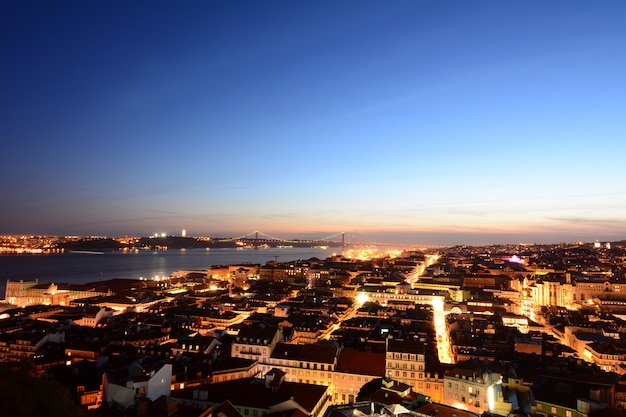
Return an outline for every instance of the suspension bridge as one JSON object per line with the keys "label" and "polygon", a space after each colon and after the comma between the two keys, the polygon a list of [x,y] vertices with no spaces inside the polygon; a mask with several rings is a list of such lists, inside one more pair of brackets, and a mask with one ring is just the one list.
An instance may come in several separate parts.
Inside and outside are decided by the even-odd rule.
{"label": "suspension bridge", "polygon": [[348,247],[360,246],[387,247],[405,248],[410,247],[432,248],[434,246],[426,245],[413,245],[405,243],[376,241],[359,234],[344,232],[340,232],[327,236],[319,238],[301,239],[287,238],[274,236],[260,231],[253,231],[236,237],[218,238],[214,238],[214,241],[221,242],[241,242],[241,244],[254,247],[273,246],[324,246],[341,247],[342,251]]}

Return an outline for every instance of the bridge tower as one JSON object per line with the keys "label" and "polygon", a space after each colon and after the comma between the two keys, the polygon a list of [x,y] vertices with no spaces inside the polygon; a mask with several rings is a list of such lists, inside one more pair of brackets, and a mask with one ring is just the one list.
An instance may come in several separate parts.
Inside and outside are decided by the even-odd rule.
{"label": "bridge tower", "polygon": [[342,256],[344,256],[345,244],[345,232],[342,232],[342,237],[341,252]]}
{"label": "bridge tower", "polygon": [[258,235],[258,231],[256,231],[255,234],[255,240],[254,247],[257,248],[259,247],[258,239],[259,239]]}

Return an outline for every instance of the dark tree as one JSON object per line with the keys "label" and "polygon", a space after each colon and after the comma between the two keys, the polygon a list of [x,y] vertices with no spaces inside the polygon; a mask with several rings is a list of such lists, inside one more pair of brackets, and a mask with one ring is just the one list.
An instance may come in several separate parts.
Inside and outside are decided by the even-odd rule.
{"label": "dark tree", "polygon": [[0,408],[2,415],[28,417],[32,416],[63,417],[81,417],[87,414],[72,401],[69,391],[59,383],[35,378],[24,372],[19,372],[4,366],[0,366]]}

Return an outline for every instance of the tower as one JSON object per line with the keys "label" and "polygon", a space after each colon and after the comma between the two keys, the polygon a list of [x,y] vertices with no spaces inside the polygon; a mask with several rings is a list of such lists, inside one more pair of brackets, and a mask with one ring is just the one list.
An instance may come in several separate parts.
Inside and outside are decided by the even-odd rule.
{"label": "tower", "polygon": [[345,251],[345,234],[346,233],[342,232],[342,236],[341,249],[342,256],[344,255]]}
{"label": "tower", "polygon": [[187,235],[187,233],[186,228],[183,227],[181,234],[181,235],[184,239]]}

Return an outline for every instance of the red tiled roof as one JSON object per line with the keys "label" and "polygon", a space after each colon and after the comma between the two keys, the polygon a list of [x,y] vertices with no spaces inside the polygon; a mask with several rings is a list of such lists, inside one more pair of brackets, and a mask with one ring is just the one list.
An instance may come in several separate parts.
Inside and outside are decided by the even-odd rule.
{"label": "red tiled roof", "polygon": [[326,363],[330,364],[334,363],[337,354],[337,350],[334,346],[319,344],[309,344],[304,346],[300,356],[300,360],[305,361],[311,362]]}
{"label": "red tiled roof", "polygon": [[385,375],[385,353],[365,352],[358,351],[351,349],[342,349],[339,355],[337,365],[337,370],[340,372],[353,373],[365,375],[374,375],[376,376]]}
{"label": "red tiled roof", "polygon": [[241,413],[236,409],[230,401],[226,400],[218,405],[213,409],[212,414],[215,417],[243,417]]}
{"label": "red tiled roof", "polygon": [[425,353],[425,342],[403,340],[393,339],[387,339],[387,351],[404,353],[421,354]]}
{"label": "red tiled roof", "polygon": [[301,361],[322,363],[333,364],[337,355],[337,350],[334,346],[321,344],[314,344],[296,345],[284,343],[278,343],[274,349],[271,356],[274,359],[300,360]]}
{"label": "red tiled roof", "polygon": [[367,396],[367,399],[371,401],[375,401],[382,404],[401,404],[403,399],[404,398],[396,393],[381,389],[374,392]]}
{"label": "red tiled roof", "polygon": [[266,339],[269,343],[272,340],[278,329],[274,327],[265,328],[261,327],[251,326],[243,326],[240,330],[237,336],[238,341],[245,343],[256,343],[257,338],[262,345]]}
{"label": "red tiled roof", "polygon": [[304,345],[297,345],[284,343],[280,342],[282,343],[277,343],[271,355],[271,358],[278,359],[298,360],[302,351]]}
{"label": "red tiled roof", "polygon": [[305,384],[289,382],[283,382],[277,393],[265,388],[264,380],[251,378],[244,378],[235,380],[216,383],[199,387],[194,387],[172,392],[172,397],[194,399],[194,391],[204,391],[206,396],[206,403],[221,403],[228,400],[235,406],[264,409],[268,409],[273,405],[286,401],[291,398],[301,406],[310,412],[327,394],[328,387],[323,385]]}
{"label": "red tiled roof", "polygon": [[414,412],[432,416],[435,417],[452,417],[454,414],[458,417],[476,417],[476,414],[460,409],[448,406],[443,404],[433,403],[428,403],[414,410]]}
{"label": "red tiled roof", "polygon": [[295,410],[284,411],[272,413],[268,413],[266,417],[309,417],[307,414],[298,409],[293,409]]}

